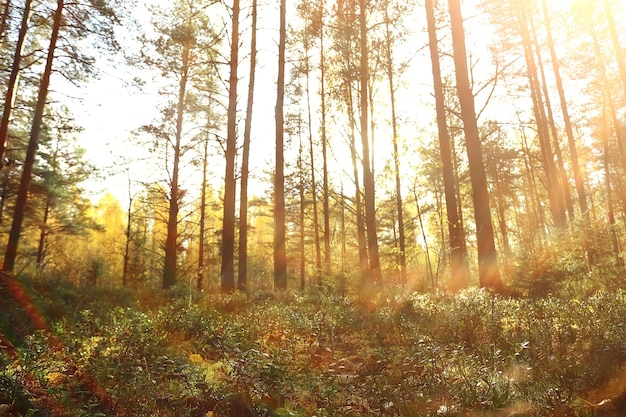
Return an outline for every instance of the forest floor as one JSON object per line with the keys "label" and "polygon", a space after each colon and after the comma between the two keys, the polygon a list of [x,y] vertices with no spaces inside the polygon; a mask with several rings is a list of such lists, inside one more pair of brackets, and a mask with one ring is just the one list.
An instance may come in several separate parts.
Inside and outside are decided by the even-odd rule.
{"label": "forest floor", "polygon": [[5,277],[0,286],[0,416],[188,416],[192,417],[313,416],[623,416],[626,380],[626,292],[603,292],[584,298],[503,299],[472,288],[456,296],[439,294],[375,295],[364,302],[319,291],[277,294],[264,292],[247,295],[218,296],[190,295],[182,290],[174,293],[76,288],[63,282],[9,281]]}

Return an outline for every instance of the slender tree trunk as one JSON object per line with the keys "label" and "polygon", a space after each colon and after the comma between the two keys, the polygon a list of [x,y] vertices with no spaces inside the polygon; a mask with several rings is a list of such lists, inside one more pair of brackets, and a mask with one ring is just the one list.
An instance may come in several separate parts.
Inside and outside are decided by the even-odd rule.
{"label": "slender tree trunk", "polygon": [[430,50],[436,107],[440,155],[442,163],[442,170],[446,208],[448,231],[450,246],[451,288],[453,292],[466,287],[468,278],[468,268],[464,229],[459,214],[460,201],[456,197],[456,184],[453,159],[447,123],[445,104],[445,97],[440,66],[438,42],[433,0],[426,0],[426,8]]}
{"label": "slender tree trunk", "polygon": [[504,257],[504,262],[506,263],[511,252],[510,243],[508,232],[507,222],[505,208],[505,203],[504,196],[502,190],[502,186],[500,178],[495,178],[494,182],[495,202],[498,222],[500,233],[502,237],[502,246]]}
{"label": "slender tree trunk", "polygon": [[545,174],[546,174],[546,184],[550,206],[550,210],[553,221],[556,227],[563,229],[567,227],[567,223],[563,197],[563,193],[554,161],[547,119],[535,62],[532,49],[532,44],[528,28],[528,20],[526,15],[525,4],[524,0],[515,0],[518,8],[518,14],[520,19],[519,28],[525,53],[525,57],[527,66],[527,73],[533,105]]}
{"label": "slender tree trunk", "polygon": [[415,185],[413,190],[417,213],[419,223],[423,242],[424,243],[425,259],[428,271],[429,276],[431,281],[431,288],[434,293],[436,291],[436,287],[435,276],[430,258],[430,251],[425,229],[423,221],[423,214],[420,206],[416,188],[415,189]]}
{"label": "slender tree trunk", "polygon": [[404,221],[403,208],[403,201],[401,189],[401,182],[398,128],[398,124],[396,112],[395,83],[393,62],[391,34],[389,18],[387,9],[385,9],[386,39],[387,67],[390,95],[392,133],[394,169],[395,177],[395,192],[398,228],[399,236],[399,254],[401,281],[403,285],[406,283],[406,242]]}
{"label": "slender tree trunk", "polygon": [[307,109],[308,125],[309,155],[311,170],[311,195],[313,207],[313,220],[314,240],[316,259],[316,268],[315,275],[317,279],[317,284],[321,286],[322,280],[321,276],[322,260],[319,227],[318,202],[317,199],[317,185],[315,171],[315,165],[314,152],[312,116],[310,89],[310,71],[309,52],[308,41],[305,45],[306,60],[305,64],[306,80]]}
{"label": "slender tree trunk", "polygon": [[321,111],[321,122],[323,177],[322,181],[323,189],[323,196],[324,234],[324,253],[325,272],[328,277],[331,272],[331,258],[330,235],[330,218],[329,195],[329,185],[327,149],[328,146],[326,120],[327,116],[326,93],[326,70],[325,55],[324,32],[324,3],[322,0],[320,17],[321,21],[319,38],[320,50],[320,89]]}
{"label": "slender tree trunk", "polygon": [[7,188],[9,181],[9,177],[5,175],[0,177],[1,178],[0,193],[0,225],[4,225],[5,215],[6,202],[9,197],[9,194]]}
{"label": "slender tree trunk", "polygon": [[359,0],[360,10],[359,16],[360,38],[360,107],[361,111],[360,122],[361,133],[363,152],[362,156],[365,210],[365,219],[367,235],[367,243],[369,259],[369,279],[378,284],[381,280],[381,275],[378,246],[377,233],[375,195],[375,184],[371,166],[370,157],[369,137],[368,133],[369,127],[368,119],[369,115],[369,96],[368,92],[369,74],[367,35],[366,4],[366,0]]}
{"label": "slender tree trunk", "polygon": [[298,187],[300,204],[299,218],[300,244],[300,284],[301,290],[304,290],[306,285],[305,271],[305,193],[305,184],[303,170],[303,151],[302,140],[300,137],[299,151],[297,165],[298,169],[299,181]]}
{"label": "slender tree trunk", "polygon": [[620,267],[624,267],[624,260],[621,253],[621,247],[616,225],[616,221],[613,206],[613,202],[611,182],[610,161],[610,145],[609,140],[610,134],[608,110],[608,102],[610,98],[609,94],[605,91],[604,93],[603,114],[602,123],[603,121],[603,155],[605,187],[607,196],[607,216],[611,233],[611,235],[616,266]]}
{"label": "slender tree trunk", "polygon": [[568,144],[579,204],[583,215],[587,222],[589,221],[587,199],[582,173],[580,167],[577,148],[570,116],[560,71],[560,67],[554,43],[548,9],[546,0],[542,0],[542,4],[544,17],[544,23],[547,31],[548,41],[555,80],[557,86]]}
{"label": "slender tree trunk", "polygon": [[[208,158],[208,146],[210,135],[209,131],[207,130],[207,135],[204,142],[203,162],[202,181],[201,190],[200,213],[199,226],[198,261],[196,287],[198,291],[202,291],[204,286],[204,279],[205,273],[204,269],[205,249],[206,210],[207,202],[206,190],[207,184]],[[209,127],[209,120],[207,123],[207,128]]]}
{"label": "slender tree trunk", "polygon": [[[26,0],[25,2],[21,25],[12,65],[7,87],[2,118],[0,124],[0,171],[3,168],[8,138],[9,127],[14,107],[21,68],[22,56],[26,38],[31,11],[31,0]],[[8,15],[9,1],[7,1],[5,13]],[[9,17],[4,14],[2,24],[6,25],[6,20],[4,19]],[[2,34],[4,37],[4,28]]]}
{"label": "slender tree trunk", "polygon": [[[612,99],[604,99],[607,100],[608,110],[610,113],[619,153],[623,172],[626,172],[626,145],[624,136],[622,132],[622,125],[618,118],[614,103]],[[605,90],[608,88],[609,83],[606,72],[606,64],[602,58],[600,44],[592,21],[589,26],[593,41],[595,54],[599,57],[599,68],[601,80]],[[623,192],[620,192],[618,186],[618,193],[622,201],[623,211],[626,215],[626,197]]]}
{"label": "slender tree trunk", "polygon": [[250,64],[250,68],[246,117],[244,131],[244,140],[242,154],[240,203],[239,236],[239,245],[238,250],[239,256],[238,279],[238,289],[241,291],[247,291],[248,277],[247,265],[248,259],[247,252],[248,230],[248,191],[249,161],[253,107],[255,82],[256,78],[257,32],[257,0],[253,0],[252,7],[251,49]]}
{"label": "slender tree trunk", "polygon": [[[350,146],[351,159],[352,163],[355,188],[355,204],[357,235],[357,239],[359,258],[359,270],[361,277],[365,277],[369,268],[365,231],[361,190],[359,178],[356,143],[355,123],[352,111],[349,112],[351,129]],[[350,103],[352,103],[352,92],[350,88]],[[353,108],[351,104],[349,108]]]}
{"label": "slender tree trunk", "polygon": [[345,269],[346,247],[346,217],[345,219],[346,204],[343,186],[343,182],[341,185],[341,235],[341,269],[340,282],[341,296],[344,297],[345,295]]}
{"label": "slender tree trunk", "polygon": [[[48,229],[48,223],[49,217],[52,207],[52,198],[51,191],[48,190],[46,197],[43,217],[40,228],[40,234],[37,254],[36,263],[37,268],[40,273],[43,271],[45,265],[46,247],[46,241],[49,234]],[[57,171],[57,160],[60,144],[57,140],[52,160],[53,173]]]}
{"label": "slender tree trunk", "polygon": [[[558,165],[558,171],[560,175],[560,182],[568,214],[571,222],[575,217],[574,204],[572,199],[568,173],[565,168],[564,158],[563,158],[559,141],[556,123],[554,119],[551,102],[549,96],[549,91],[541,53],[541,47],[538,41],[534,19],[529,5],[527,3],[527,15],[531,26],[533,39],[536,51],[537,59],[542,81],[543,94],[545,98],[548,120],[553,139],[554,147]],[[588,263],[590,267],[594,264],[593,254],[589,248],[590,246],[585,236],[584,249],[588,259]],[[579,197],[579,203],[581,206],[581,213],[586,225],[589,225],[589,214],[586,208],[586,201],[581,202]],[[577,187],[577,193],[582,189],[583,201],[585,195],[582,181],[582,177],[579,177],[580,183],[576,182]],[[553,60],[553,65],[558,65],[555,55],[550,55]],[[550,45],[550,51],[554,50],[553,45]],[[577,177],[575,170],[574,172],[575,181]],[[574,156],[576,156],[576,150],[574,146]],[[571,143],[569,139],[567,143]],[[579,176],[581,171],[578,171]],[[550,36],[549,40],[552,40]]]}
{"label": "slender tree trunk", "polygon": [[285,60],[286,38],[286,0],[280,0],[280,25],[278,66],[277,95],[275,112],[276,126],[276,166],[274,190],[275,192],[275,208],[274,212],[275,222],[274,255],[274,283],[275,289],[282,290],[287,289],[287,269],[286,246],[286,234],[284,172],[284,116],[283,112],[285,87]]}
{"label": "slender tree trunk", "polygon": [[232,17],[231,51],[230,58],[229,96],[227,128],[226,161],[223,214],[222,246],[221,281],[221,293],[229,293],[235,290],[234,267],[235,223],[236,190],[235,163],[237,148],[236,128],[237,118],[237,95],[238,73],[238,60],[240,0],[233,0]]}
{"label": "slender tree trunk", "polygon": [[64,4],[64,0],[57,0],[57,7],[53,19],[53,25],[45,68],[40,85],[38,97],[32,124],[27,152],[23,167],[22,175],[15,206],[12,226],[10,232],[3,265],[3,272],[13,273],[22,226],[25,213],[26,203],[40,135],[53,66],[54,57],[62,19]]}
{"label": "slender tree trunk", "polygon": [[479,273],[479,280],[481,287],[486,287],[498,292],[503,290],[498,264],[491,214],[487,181],[483,160],[481,145],[475,109],[474,97],[470,87],[469,79],[463,22],[459,0],[448,0],[452,31],[452,36],[458,97],[460,103],[466,142],[476,226]]}
{"label": "slender tree trunk", "polygon": [[525,167],[527,181],[528,181],[524,188],[526,204],[528,207],[532,207],[534,213],[532,226],[533,228],[532,235],[540,235],[542,243],[546,241],[546,227],[547,223],[545,217],[542,207],[539,201],[539,195],[537,183],[537,176],[535,168],[533,164],[533,158],[527,140],[523,131],[521,132],[522,140],[522,144],[521,142]]}
{"label": "slender tree trunk", "polygon": [[558,177],[560,182],[566,209],[570,220],[574,220],[575,214],[568,175],[566,171],[561,149],[556,123],[554,118],[546,75],[541,52],[541,46],[538,40],[536,28],[533,15],[529,3],[525,4],[527,18],[531,29],[532,41],[537,59],[536,63],[541,79],[541,86],[539,91],[542,91],[545,102],[545,106],[546,116],[544,120],[549,131],[548,138],[551,134],[557,164],[556,168]]}
{"label": "slender tree trunk", "polygon": [[170,288],[177,282],[178,224],[178,218],[180,198],[179,177],[181,150],[181,143],[183,131],[183,122],[187,90],[187,84],[189,79],[190,65],[190,46],[187,40],[183,50],[182,61],[182,74],[179,86],[176,121],[176,125],[172,173],[168,217],[166,242],[165,245],[165,257],[163,275],[163,288],[166,289]]}
{"label": "slender tree trunk", "polygon": [[48,195],[46,199],[40,233],[39,240],[36,262],[37,268],[41,273],[45,265],[46,243],[47,235],[48,237],[47,225],[51,208],[51,197]]}
{"label": "slender tree trunk", "polygon": [[133,198],[130,194],[130,176],[129,179],[129,203],[127,211],[127,223],[125,233],[125,243],[123,261],[123,265],[122,286],[125,288],[128,284],[128,280],[130,256],[131,235],[132,217],[132,210]]}
{"label": "slender tree trunk", "polygon": [[[347,114],[349,120],[350,130],[350,149],[355,189],[355,205],[359,262],[359,273],[362,278],[366,277],[369,266],[367,251],[367,245],[365,233],[365,225],[363,213],[363,209],[361,189],[359,178],[358,165],[358,156],[356,146],[356,124],[354,106],[355,108],[354,97],[354,92],[351,79],[345,80],[347,104],[348,109]],[[346,64],[349,75],[353,73],[354,69],[352,65],[353,59],[349,56]],[[352,42],[352,30],[348,28],[350,36],[350,45]]]}

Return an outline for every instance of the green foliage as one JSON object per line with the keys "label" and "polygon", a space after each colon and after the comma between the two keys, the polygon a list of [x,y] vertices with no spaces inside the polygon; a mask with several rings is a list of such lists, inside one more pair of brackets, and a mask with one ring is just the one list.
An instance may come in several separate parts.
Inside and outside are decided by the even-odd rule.
{"label": "green foliage", "polygon": [[36,283],[39,293],[51,306],[62,304],[50,318],[50,331],[29,330],[18,348],[11,350],[4,341],[0,354],[0,398],[3,403],[15,403],[22,414],[39,410],[54,414],[60,408],[72,415],[87,416],[113,415],[198,416],[212,412],[214,416],[405,416],[466,415],[524,408],[532,416],[585,415],[591,411],[586,401],[596,401],[601,389],[626,363],[625,338],[626,292],[604,292],[565,301],[550,296],[539,299],[503,299],[473,288],[454,297],[441,294],[380,297],[366,305],[323,292],[210,296],[189,307],[188,297],[140,293],[141,304],[128,303],[127,294],[81,289]]}

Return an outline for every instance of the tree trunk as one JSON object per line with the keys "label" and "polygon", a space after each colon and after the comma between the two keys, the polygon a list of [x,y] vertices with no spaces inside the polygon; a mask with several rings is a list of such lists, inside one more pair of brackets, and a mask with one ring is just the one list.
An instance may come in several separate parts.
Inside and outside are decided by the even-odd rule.
{"label": "tree trunk", "polygon": [[389,18],[387,9],[385,8],[387,72],[389,82],[392,132],[393,154],[395,177],[395,193],[397,217],[399,237],[399,254],[401,281],[403,285],[406,284],[406,242],[404,221],[403,208],[403,201],[401,189],[401,182],[399,149],[398,124],[396,112],[395,87],[391,34]]}
{"label": "tree trunk", "polygon": [[360,10],[359,16],[360,38],[360,107],[361,111],[360,120],[361,133],[363,152],[362,156],[365,210],[365,219],[367,235],[367,241],[369,260],[369,279],[378,284],[381,280],[381,275],[377,237],[377,233],[375,195],[375,185],[371,165],[370,156],[369,137],[368,133],[369,127],[368,119],[369,115],[369,96],[368,91],[369,73],[366,14],[366,0],[359,0]]}
{"label": "tree trunk", "polygon": [[[12,65],[7,86],[3,113],[0,125],[0,171],[3,168],[8,138],[9,127],[14,107],[21,68],[22,55],[25,43],[31,11],[31,6],[32,0],[26,0],[25,2],[21,25]],[[5,13],[7,15],[10,2],[7,1]],[[9,17],[4,14],[2,24],[6,25],[5,19]],[[4,37],[4,32],[1,33]]]}
{"label": "tree trunk", "polygon": [[583,215],[587,222],[589,222],[589,215],[585,187],[579,163],[578,154],[566,98],[560,71],[560,67],[556,53],[548,10],[546,0],[542,0],[544,19],[544,23],[546,28],[551,59],[561,106],[570,155],[579,204]]}
{"label": "tree trunk", "polygon": [[225,156],[226,162],[223,214],[222,247],[221,280],[221,293],[229,293],[235,290],[234,273],[235,216],[236,196],[235,163],[237,148],[236,130],[237,116],[237,101],[239,28],[240,0],[233,0],[230,65],[229,88],[229,96],[227,128],[227,140]]}
{"label": "tree trunk", "polygon": [[610,145],[609,140],[610,134],[608,108],[608,103],[610,100],[610,93],[607,92],[605,86],[603,109],[603,127],[602,131],[603,149],[604,177],[607,200],[607,216],[611,233],[613,247],[613,251],[615,258],[615,265],[621,268],[624,266],[624,260],[621,253],[621,247],[616,225],[616,221],[613,206],[613,202],[611,182],[610,161]]}
{"label": "tree trunk", "polygon": [[54,15],[50,41],[45,68],[42,78],[32,124],[27,152],[23,167],[22,175],[15,206],[12,226],[10,232],[3,265],[3,271],[13,273],[22,226],[25,213],[26,203],[40,135],[52,71],[55,52],[62,19],[64,4],[64,0],[57,0],[57,8]]}
{"label": "tree trunk", "polygon": [[320,20],[321,19],[319,44],[320,42],[320,88],[321,110],[321,129],[323,169],[323,177],[322,181],[323,189],[322,198],[324,221],[324,254],[325,272],[327,276],[330,276],[331,270],[330,226],[329,191],[328,165],[327,156],[327,149],[328,145],[326,123],[327,110],[326,101],[326,82],[324,34],[324,26],[323,22],[324,16],[324,4],[322,1],[321,6]]}
{"label": "tree trunk", "polygon": [[[355,188],[355,206],[357,233],[357,240],[359,259],[359,273],[362,279],[366,276],[369,267],[365,229],[361,189],[359,178],[358,165],[358,156],[356,146],[356,124],[354,108],[355,107],[352,80],[348,79],[345,83],[346,89],[347,109],[348,107],[347,115],[349,120],[350,130],[350,148],[351,158]],[[352,65],[352,57],[348,57],[346,64],[349,74],[352,74],[354,69]],[[353,38],[350,37],[350,44]],[[351,29],[349,34],[352,35]]]}
{"label": "tree trunk", "polygon": [[125,233],[125,243],[123,259],[122,287],[126,288],[128,284],[128,280],[130,256],[131,235],[132,217],[132,210],[133,198],[130,194],[130,175],[129,177],[129,203],[127,213],[127,223]]}
{"label": "tree trunk", "polygon": [[526,206],[531,208],[534,213],[532,221],[531,236],[539,235],[542,243],[546,241],[546,228],[547,224],[543,210],[539,200],[539,195],[537,183],[537,177],[535,168],[533,164],[533,157],[523,130],[521,132],[522,140],[521,144],[525,168],[526,176],[528,182],[524,186]]}
{"label": "tree trunk", "polygon": [[427,237],[426,232],[423,221],[423,214],[420,206],[416,188],[414,187],[413,191],[416,207],[417,215],[420,227],[422,238],[424,245],[425,259],[428,271],[429,276],[431,281],[431,290],[435,293],[436,289],[435,275],[433,269],[430,257],[430,251]]}
{"label": "tree trunk", "polygon": [[440,156],[442,163],[442,174],[443,178],[450,249],[451,289],[456,291],[466,287],[468,278],[468,267],[464,228],[459,216],[460,201],[456,197],[456,183],[454,170],[453,155],[450,142],[450,136],[448,131],[445,104],[445,97],[440,67],[438,42],[433,0],[426,0],[426,8],[433,79],[436,104]]}
{"label": "tree trunk", "polygon": [[[205,250],[204,246],[205,240],[205,231],[207,198],[206,194],[208,163],[208,146],[210,135],[208,130],[204,144],[203,167],[201,190],[200,212],[199,229],[198,259],[197,276],[196,287],[198,291],[202,291],[204,286],[204,279],[205,273],[204,268]],[[210,122],[208,120],[207,125],[207,129]]]}
{"label": "tree trunk", "polygon": [[563,194],[556,167],[554,161],[547,119],[541,89],[539,82],[537,68],[534,59],[528,25],[527,14],[525,8],[525,2],[521,0],[514,0],[517,4],[520,21],[519,28],[525,53],[525,57],[527,66],[527,72],[535,117],[537,126],[538,135],[546,179],[546,185],[550,206],[550,210],[553,221],[556,227],[563,229],[567,227],[567,223],[563,198]]}
{"label": "tree trunk", "polygon": [[313,209],[313,220],[314,242],[316,258],[316,266],[315,275],[317,280],[317,284],[321,285],[322,281],[321,272],[322,265],[319,226],[318,204],[317,197],[317,185],[315,173],[315,168],[312,117],[310,89],[310,72],[309,51],[308,42],[305,45],[306,62],[305,60],[307,107],[309,151],[309,155],[311,170],[311,194]]}
{"label": "tree trunk", "polygon": [[346,296],[345,295],[345,269],[346,247],[346,221],[345,217],[346,205],[345,197],[342,182],[341,189],[341,214],[340,218],[341,236],[341,264],[340,287],[340,292],[342,297]]}
{"label": "tree trunk", "polygon": [[[619,153],[622,169],[626,174],[626,147],[625,138],[622,132],[622,125],[618,118],[616,109],[612,99],[607,99],[608,110],[610,113]],[[602,58],[600,45],[597,34],[591,21],[589,27],[592,37],[594,46],[594,50],[599,59],[599,67],[600,75],[603,87],[607,90],[609,83],[606,72],[606,64]],[[626,216],[626,195],[620,191],[618,186],[618,192],[622,201],[623,211]]]}
{"label": "tree trunk", "polygon": [[505,202],[500,178],[495,178],[494,180],[495,206],[500,233],[502,237],[502,246],[504,262],[506,264],[511,253],[510,240],[508,235],[508,231],[505,207]]}
{"label": "tree trunk", "polygon": [[481,287],[486,287],[498,292],[503,290],[498,264],[491,214],[487,181],[484,165],[475,108],[474,98],[469,81],[465,36],[460,4],[459,0],[448,0],[448,4],[451,22],[453,46],[458,98],[460,103],[468,158],[476,227],[479,271],[479,280]]}
{"label": "tree trunk", "polygon": [[286,32],[286,0],[280,0],[280,25],[278,66],[277,95],[275,112],[276,130],[276,166],[274,190],[275,192],[275,208],[274,212],[275,222],[274,251],[274,283],[275,289],[282,290],[287,290],[286,234],[284,172],[284,113],[285,67]]}
{"label": "tree trunk", "polygon": [[[306,270],[305,265],[305,191],[305,184],[303,170],[303,165],[302,161],[303,157],[303,152],[302,139],[300,139],[298,158],[297,164],[299,179],[298,187],[300,204],[299,216],[300,246],[300,284],[301,290],[304,290],[306,285],[306,279],[305,274]],[[319,240],[317,244],[319,249]]]}
{"label": "tree trunk", "polygon": [[568,175],[566,171],[561,149],[556,123],[554,117],[547,81],[546,75],[541,52],[541,46],[538,40],[534,18],[529,4],[526,4],[526,15],[531,28],[532,40],[537,58],[537,65],[541,79],[541,86],[540,91],[542,91],[545,102],[545,109],[546,113],[545,122],[549,128],[549,135],[551,135],[557,164],[556,168],[563,195],[565,205],[570,221],[573,221],[575,217],[574,206],[572,198]]}
{"label": "tree trunk", "polygon": [[253,0],[252,7],[251,49],[250,64],[250,68],[246,116],[244,131],[244,140],[242,152],[241,181],[240,199],[239,240],[239,245],[238,250],[239,256],[238,279],[238,289],[241,291],[247,291],[248,279],[247,263],[248,259],[247,252],[248,228],[248,191],[249,161],[254,94],[256,74],[257,38],[257,0]]}
{"label": "tree trunk", "polygon": [[[356,137],[354,116],[351,110],[349,112],[351,134],[350,141],[350,149],[353,171],[353,175],[355,187],[355,206],[357,233],[357,241],[359,257],[359,272],[362,278],[366,276],[369,266],[368,260],[363,211],[360,182],[359,179],[356,143]],[[350,109],[352,109],[352,90],[349,88],[349,95]]]}
{"label": "tree trunk", "polygon": [[186,97],[187,85],[189,79],[190,67],[190,48],[189,41],[185,40],[182,58],[182,74],[179,86],[176,120],[176,125],[172,173],[170,189],[170,197],[168,214],[167,233],[165,248],[165,257],[163,275],[163,289],[171,288],[177,281],[178,221],[179,206],[180,200],[179,177],[181,150],[181,144]]}
{"label": "tree trunk", "polygon": [[47,229],[47,225],[51,208],[51,198],[49,195],[46,197],[46,201],[44,209],[44,213],[41,226],[40,227],[40,233],[37,253],[36,264],[38,271],[42,272],[45,265],[46,244],[46,240],[48,235]]}

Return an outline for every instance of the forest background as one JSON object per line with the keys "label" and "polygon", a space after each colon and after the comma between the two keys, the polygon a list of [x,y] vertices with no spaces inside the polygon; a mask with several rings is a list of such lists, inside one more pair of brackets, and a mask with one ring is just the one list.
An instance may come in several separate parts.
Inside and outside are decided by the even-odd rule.
{"label": "forest background", "polygon": [[[54,4],[4,2],[2,26],[7,88],[3,126],[2,202],[0,212],[7,249],[6,270],[65,277],[80,285],[149,287],[187,285],[210,291],[255,288],[294,287],[325,283],[345,288],[379,281],[412,289],[459,288],[477,284],[503,290],[503,281],[521,290],[547,292],[564,282],[581,288],[602,286],[623,267],[622,251],[625,192],[624,102],[623,9],[619,2],[463,2],[464,19],[441,4],[299,2],[286,7],[286,25],[281,29],[278,8],[269,4],[173,3],[136,5],[121,1],[114,3],[57,4],[68,11],[59,18],[58,45],[48,47]],[[51,50],[49,87],[39,78]],[[94,183],[113,188],[95,202]],[[27,163],[28,140],[39,147]]]}
{"label": "forest background", "polygon": [[0,415],[303,416],[348,415],[375,416],[620,416],[626,412],[624,252],[626,209],[626,15],[623,2],[610,0],[501,0],[449,1],[282,0],[277,4],[255,0],[143,2],[128,0],[7,0],[0,3],[0,65],[4,99],[0,135],[0,238],[4,255],[0,280]]}

